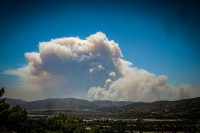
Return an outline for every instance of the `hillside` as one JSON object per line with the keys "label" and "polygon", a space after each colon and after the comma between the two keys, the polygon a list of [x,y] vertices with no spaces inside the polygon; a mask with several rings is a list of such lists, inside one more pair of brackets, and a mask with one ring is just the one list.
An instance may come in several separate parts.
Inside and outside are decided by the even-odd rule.
{"label": "hillside", "polygon": [[116,101],[102,100],[96,100],[91,103],[93,103],[99,106],[100,107],[118,107],[126,105],[133,103],[129,101]]}
{"label": "hillside", "polygon": [[51,99],[39,100],[26,103],[21,105],[23,108],[31,110],[32,109],[43,109],[60,110],[81,110],[94,109],[98,107],[94,104],[86,100],[79,99],[73,98],[59,99],[61,98],[55,98]]}
{"label": "hillside", "polygon": [[124,112],[128,110],[129,109],[136,107],[141,106],[147,103],[141,102],[128,102],[122,101],[118,103],[117,101],[115,104],[112,104],[116,106],[108,106],[110,105],[106,106],[102,106],[102,107],[98,109],[98,111],[107,112],[115,113]]}
{"label": "hillside", "polygon": [[173,101],[158,101],[150,103],[149,103],[139,106],[130,107],[130,105],[123,106],[121,110],[122,111],[126,114],[130,114],[131,111],[132,113],[132,115],[137,114],[144,114],[149,117],[156,118],[156,117],[177,118],[200,118],[200,97],[196,98],[194,98],[181,100]]}
{"label": "hillside", "polygon": [[5,102],[11,105],[9,106],[12,107],[17,105],[21,105],[26,103],[28,102],[20,99],[18,99],[6,98],[6,101]]}
{"label": "hillside", "polygon": [[93,101],[91,102],[86,100],[73,98],[67,98],[63,99],[59,98],[46,99],[42,100],[38,100],[30,102],[25,101],[16,99],[13,99],[7,98],[7,103],[8,103],[12,106],[19,105],[24,108],[30,110],[46,110],[44,109],[53,110],[94,110],[104,108],[116,107],[120,107],[131,103],[133,102],[123,101],[115,101],[103,100]]}
{"label": "hillside", "polygon": [[116,101],[101,100],[95,101],[90,102],[90,101],[80,99],[72,98],[64,98],[66,99],[56,98],[51,99],[39,100],[30,102],[22,101],[24,100],[10,99],[8,98],[6,102],[10,104],[12,105],[10,106],[18,105],[30,111],[54,110],[60,111],[58,110],[73,111],[84,111],[83,116],[87,114],[88,116],[91,115],[91,112],[85,112],[88,111],[93,111],[93,114],[97,115],[100,114],[103,116],[106,114],[112,114],[112,116],[126,117],[139,118],[182,118],[196,119],[200,119],[200,98],[195,98],[173,101],[157,101],[150,103],[138,102]]}

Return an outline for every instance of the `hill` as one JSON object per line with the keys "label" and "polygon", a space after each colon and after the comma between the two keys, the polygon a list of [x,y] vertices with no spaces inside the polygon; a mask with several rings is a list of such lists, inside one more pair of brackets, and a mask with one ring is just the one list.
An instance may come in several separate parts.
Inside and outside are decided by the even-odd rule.
{"label": "hill", "polygon": [[123,106],[121,109],[122,112],[124,112],[124,114],[132,114],[133,116],[136,114],[141,116],[142,114],[146,116],[144,117],[155,118],[159,117],[164,118],[200,118],[200,111],[199,113],[200,107],[200,97],[196,98],[186,99],[174,101],[158,101],[150,103],[147,103],[139,106],[135,106],[131,107],[130,105]]}
{"label": "hill", "polygon": [[30,102],[25,101],[21,100],[15,99],[6,98],[8,103],[12,106],[19,105],[24,108],[30,110],[51,110],[94,110],[102,108],[119,107],[129,104],[133,102],[123,101],[117,101],[101,100],[93,101],[91,102],[86,100],[73,98],[67,98],[63,99],[59,98],[46,99],[42,100],[38,100]]}
{"label": "hill", "polygon": [[93,103],[86,100],[79,99],[73,98],[68,98],[62,99],[58,98],[55,98],[51,99],[39,100],[26,103],[21,105],[23,108],[31,110],[34,109],[42,109],[59,110],[84,110],[93,109],[97,108],[97,105],[93,104]]}
{"label": "hill", "polygon": [[17,105],[21,105],[26,103],[28,102],[20,99],[18,99],[6,98],[6,101],[5,102],[11,105],[9,106],[12,107]]}
{"label": "hill", "polygon": [[137,102],[121,101],[116,101],[114,102],[110,101],[106,101],[106,103],[103,102],[103,105],[97,110],[99,111],[106,112],[117,113],[126,111],[131,108],[141,106],[147,103],[141,102]]}
{"label": "hill", "polygon": [[10,104],[12,106],[16,105],[20,105],[21,107],[30,111],[46,111],[55,111],[59,112],[59,110],[72,111],[84,111],[82,115],[87,115],[88,116],[92,115],[91,112],[95,116],[101,114],[101,116],[109,115],[122,117],[141,118],[176,118],[183,118],[196,119],[200,119],[200,97],[196,98],[186,99],[174,101],[157,101],[150,103],[139,102],[117,101],[102,100],[92,101],[85,100],[73,98],[64,98],[66,99],[56,98],[50,99],[40,100],[29,102],[21,100],[14,99],[10,99],[8,98],[6,102]]}
{"label": "hill", "polygon": [[100,107],[118,107],[126,105],[133,103],[129,101],[116,101],[102,100],[96,100],[91,102],[99,106]]}

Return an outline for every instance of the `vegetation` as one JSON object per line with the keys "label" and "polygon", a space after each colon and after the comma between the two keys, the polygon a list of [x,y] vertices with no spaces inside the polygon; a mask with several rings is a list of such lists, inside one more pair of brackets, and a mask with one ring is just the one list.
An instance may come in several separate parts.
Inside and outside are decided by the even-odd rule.
{"label": "vegetation", "polygon": [[[10,109],[9,104],[5,103],[5,99],[1,98],[0,101],[0,132],[11,132],[16,131],[14,132],[24,133],[29,132],[36,133],[40,132],[41,133],[47,133],[51,132],[56,133],[63,133],[61,132],[69,133],[73,133],[71,132],[77,133],[94,132],[98,132],[98,128],[92,128],[92,130],[88,131],[87,132],[86,127],[83,123],[83,119],[77,116],[68,116],[65,114],[59,114],[58,116],[54,116],[49,118],[31,119],[27,116],[27,111],[23,109],[19,106],[15,106],[11,108]],[[3,87],[1,90],[0,88],[0,97],[2,97],[5,92]]]}
{"label": "vegetation", "polygon": [[29,124],[32,126],[29,129],[29,131],[36,132],[57,132],[61,133],[64,132],[69,133],[67,132],[85,133],[86,131],[86,127],[83,123],[83,119],[79,118],[81,117],[73,116],[68,116],[64,114],[60,114],[60,115],[55,117],[49,118],[43,118],[36,120],[31,120]]}
{"label": "vegetation", "polygon": [[[0,118],[1,122],[0,120],[1,129],[4,128],[2,129],[6,128],[4,129],[9,129],[9,131],[15,131],[22,132],[26,130],[28,125],[27,122],[28,124],[28,119],[27,112],[25,110],[21,109],[21,107],[20,106],[16,106],[12,108],[9,108],[9,104],[5,103],[5,99],[0,99]],[[5,92],[3,87],[1,90],[0,88],[0,97],[2,97]]]}
{"label": "vegetation", "polygon": [[[5,101],[6,99],[2,97],[5,92],[3,87],[0,91],[0,132],[3,133],[17,132],[18,133],[82,133],[96,133],[119,132],[121,133],[126,132],[165,132],[163,131],[172,132],[200,132],[200,124],[199,115],[195,113],[199,107],[199,99],[194,99],[190,100],[190,105],[186,105],[184,100],[178,101],[182,106],[177,108],[177,104],[164,102],[164,104],[158,103],[160,104],[153,103],[148,105],[143,103],[124,106],[125,110],[120,112],[114,111],[115,107],[109,108],[105,108],[101,111],[71,111],[67,110],[66,112],[63,110],[51,110],[32,112],[28,112],[19,106],[10,107]],[[187,108],[185,108],[190,106],[193,113]],[[178,117],[178,113],[173,114],[173,112],[178,112],[177,109],[180,112]],[[169,108],[170,105],[174,108]],[[167,114],[166,111],[166,106],[167,107]],[[188,116],[184,118],[183,116]],[[196,118],[193,117],[196,115]],[[146,108],[149,107],[149,109]]]}

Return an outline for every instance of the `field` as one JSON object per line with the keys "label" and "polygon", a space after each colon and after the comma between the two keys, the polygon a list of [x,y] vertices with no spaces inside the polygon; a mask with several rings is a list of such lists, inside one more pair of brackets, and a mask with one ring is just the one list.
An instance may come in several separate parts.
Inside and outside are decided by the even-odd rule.
{"label": "field", "polygon": [[74,115],[79,116],[83,118],[83,122],[86,127],[87,130],[91,130],[91,128],[98,127],[100,132],[104,133],[109,132],[139,132],[200,132],[200,120],[198,119],[182,119],[184,118],[178,119],[153,119],[145,118],[145,116],[138,118],[134,117],[134,118],[124,116],[124,114],[113,113],[93,111],[80,111],[60,110],[37,110],[30,112],[29,116],[31,119],[35,119],[44,118],[42,117],[48,118],[59,115],[59,113],[63,113],[69,115]]}

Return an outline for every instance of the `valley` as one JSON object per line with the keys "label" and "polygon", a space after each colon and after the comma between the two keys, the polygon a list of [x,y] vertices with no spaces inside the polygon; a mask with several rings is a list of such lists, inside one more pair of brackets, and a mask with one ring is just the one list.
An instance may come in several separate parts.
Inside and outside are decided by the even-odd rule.
{"label": "valley", "polygon": [[13,107],[12,103],[17,104],[28,111],[28,116],[30,119],[37,120],[43,118],[52,118],[61,114],[65,114],[68,116],[78,116],[82,118],[87,130],[91,130],[91,128],[98,127],[99,131],[103,133],[104,132],[165,132],[183,132],[181,131],[187,132],[200,131],[200,98],[196,98],[186,99],[174,101],[156,101],[151,103],[143,102],[117,101],[107,101],[109,100],[101,101],[89,101],[80,99],[70,98],[62,99],[56,98],[54,99],[48,99],[29,102],[21,100],[21,102],[14,102],[13,99],[8,101]]}

